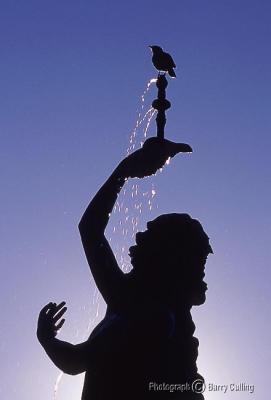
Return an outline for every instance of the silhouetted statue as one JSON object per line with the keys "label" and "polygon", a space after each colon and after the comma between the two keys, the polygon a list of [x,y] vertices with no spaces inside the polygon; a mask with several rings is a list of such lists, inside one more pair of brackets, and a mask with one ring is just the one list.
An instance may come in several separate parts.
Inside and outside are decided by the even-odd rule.
{"label": "silhouetted statue", "polygon": [[59,340],[55,337],[58,330],[63,324],[62,316],[66,310],[65,301],[59,304],[51,303],[44,307],[39,317],[37,334],[40,342],[55,365],[67,374],[76,374],[86,372],[82,400],[113,400],[184,399],[203,400],[203,395],[193,392],[192,383],[196,380],[204,381],[197,371],[196,361],[198,353],[198,341],[193,335],[195,328],[190,312],[192,306],[204,304],[207,285],[203,281],[205,264],[208,254],[212,252],[208,239],[199,222],[193,219],[188,214],[170,214],[162,215],[147,224],[147,230],[136,234],[136,244],[130,248],[131,263],[134,269],[125,275],[119,268],[105,235],[105,230],[117,196],[128,177],[144,177],[152,174],[162,167],[169,156],[173,157],[176,153],[191,151],[190,146],[183,144],[175,144],[164,139],[152,138],[147,140],[142,148],[123,160],[98,192],[87,208],[79,224],[79,228],[86,256],[97,286],[107,304],[106,316],[95,328],[86,342],[76,345]]}

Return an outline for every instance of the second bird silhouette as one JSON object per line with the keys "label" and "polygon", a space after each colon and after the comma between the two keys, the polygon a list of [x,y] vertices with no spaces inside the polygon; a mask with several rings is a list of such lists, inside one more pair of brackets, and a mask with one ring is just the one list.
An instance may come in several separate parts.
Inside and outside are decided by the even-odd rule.
{"label": "second bird silhouette", "polygon": [[152,60],[153,64],[158,71],[162,71],[167,72],[170,76],[175,78],[176,76],[174,69],[176,66],[174,61],[170,54],[163,51],[163,49],[159,46],[153,45],[155,46],[148,46],[151,48],[153,55]]}

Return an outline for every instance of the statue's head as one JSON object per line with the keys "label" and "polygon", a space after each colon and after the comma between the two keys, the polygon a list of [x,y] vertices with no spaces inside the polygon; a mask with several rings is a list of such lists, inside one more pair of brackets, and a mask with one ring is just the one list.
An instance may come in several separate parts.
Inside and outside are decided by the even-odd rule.
{"label": "statue's head", "polygon": [[160,290],[161,297],[169,298],[172,303],[181,302],[191,305],[199,305],[204,303],[207,286],[203,279],[205,275],[204,270],[207,257],[212,251],[208,238],[201,225],[197,220],[193,219],[187,214],[164,214],[147,223],[147,230],[143,232],[138,232],[136,236],[136,245],[130,248],[131,262],[135,272],[148,282],[150,290],[153,288]]}

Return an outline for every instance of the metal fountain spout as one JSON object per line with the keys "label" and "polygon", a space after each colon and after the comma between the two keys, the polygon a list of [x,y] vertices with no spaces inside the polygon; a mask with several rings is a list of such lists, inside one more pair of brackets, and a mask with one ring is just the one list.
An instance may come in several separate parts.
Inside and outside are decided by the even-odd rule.
{"label": "metal fountain spout", "polygon": [[166,123],[166,115],[165,111],[169,109],[171,107],[171,103],[166,99],[166,89],[168,85],[167,79],[166,78],[166,74],[160,74],[159,72],[157,79],[156,85],[158,89],[158,98],[153,101],[152,106],[152,107],[158,111],[156,119],[157,129],[157,137],[162,138],[165,136],[164,131]]}

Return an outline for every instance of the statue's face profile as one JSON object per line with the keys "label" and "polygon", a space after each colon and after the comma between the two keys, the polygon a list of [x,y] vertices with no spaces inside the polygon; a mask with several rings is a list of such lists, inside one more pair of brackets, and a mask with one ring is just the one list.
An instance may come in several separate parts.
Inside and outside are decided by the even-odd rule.
{"label": "statue's face profile", "polygon": [[206,296],[207,286],[206,282],[203,280],[205,276],[205,266],[209,252],[208,248],[200,255],[196,254],[192,255],[188,263],[188,268],[191,269],[191,276],[189,276],[189,284],[188,288],[190,293],[191,305],[199,305],[203,304],[206,300]]}
{"label": "statue's face profile", "polygon": [[[175,293],[175,302],[180,305],[183,301],[191,306],[203,304],[206,300],[207,283],[203,280],[205,276],[205,267],[208,255],[213,251],[209,245],[209,244],[200,249],[196,249],[185,257],[177,256],[177,250],[173,256],[172,254],[172,262],[174,262],[174,271],[175,269],[174,278],[173,290]],[[175,262],[179,259],[179,262]]]}

